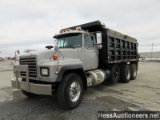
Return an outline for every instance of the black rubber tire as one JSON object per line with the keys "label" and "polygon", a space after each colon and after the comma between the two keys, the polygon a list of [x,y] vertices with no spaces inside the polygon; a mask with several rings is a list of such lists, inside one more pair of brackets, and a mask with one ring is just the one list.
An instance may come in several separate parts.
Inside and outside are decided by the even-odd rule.
{"label": "black rubber tire", "polygon": [[30,97],[35,97],[39,95],[37,95],[23,90],[20,91],[26,96],[32,98]]}
{"label": "black rubber tire", "polygon": [[112,84],[113,84],[117,83],[120,77],[120,69],[118,65],[114,65],[111,67],[110,76],[107,80],[104,81],[105,84],[109,84],[107,83]]}
{"label": "black rubber tire", "polygon": [[[59,84],[57,90],[57,99],[59,104],[61,108],[66,109],[73,109],[75,108],[81,103],[83,95],[83,87],[82,78],[77,74],[73,73],[69,73],[65,75],[62,80]],[[69,96],[69,89],[72,83],[75,82],[75,81],[79,83],[81,89],[80,90],[80,95],[76,101],[75,102],[71,101],[71,100]]]}
{"label": "black rubber tire", "polygon": [[129,65],[122,65],[121,68],[121,74],[120,81],[124,83],[128,83],[130,81],[131,75],[131,69]]}
{"label": "black rubber tire", "polygon": [[137,76],[137,66],[135,64],[131,64],[131,80],[135,80]]}

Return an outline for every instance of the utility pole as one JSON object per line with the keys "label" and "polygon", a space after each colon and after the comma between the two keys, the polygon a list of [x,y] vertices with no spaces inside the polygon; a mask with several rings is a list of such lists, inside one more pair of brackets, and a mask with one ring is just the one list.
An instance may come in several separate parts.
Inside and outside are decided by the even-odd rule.
{"label": "utility pole", "polygon": [[151,58],[152,58],[153,50],[153,42],[152,44],[151,54]]}

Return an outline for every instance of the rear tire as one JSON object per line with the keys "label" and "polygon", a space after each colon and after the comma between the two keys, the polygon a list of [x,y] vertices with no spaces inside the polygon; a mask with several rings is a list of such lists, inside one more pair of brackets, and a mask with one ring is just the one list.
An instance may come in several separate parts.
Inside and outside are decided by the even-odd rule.
{"label": "rear tire", "polygon": [[61,107],[65,109],[73,109],[75,108],[81,103],[83,95],[83,85],[82,80],[80,76],[74,73],[68,73],[70,74],[66,74],[63,78],[63,80],[59,83],[57,91],[57,99],[60,106]]}
{"label": "rear tire", "polygon": [[110,77],[106,80],[105,81],[104,83],[107,84],[108,83],[113,84],[117,83],[120,77],[120,69],[118,65],[113,65],[111,69]]}
{"label": "rear tire", "polygon": [[131,75],[131,69],[129,65],[122,65],[121,70],[121,80],[120,81],[124,83],[128,83],[130,81]]}
{"label": "rear tire", "polygon": [[131,64],[131,80],[135,80],[137,76],[137,68],[135,64]]}

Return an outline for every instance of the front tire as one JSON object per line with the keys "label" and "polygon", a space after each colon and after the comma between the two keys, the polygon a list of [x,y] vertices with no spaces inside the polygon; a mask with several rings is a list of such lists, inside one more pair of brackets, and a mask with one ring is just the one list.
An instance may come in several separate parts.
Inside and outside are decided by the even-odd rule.
{"label": "front tire", "polygon": [[57,99],[59,104],[62,108],[69,109],[73,109],[75,108],[81,103],[83,95],[83,85],[81,77],[77,74],[73,73],[68,73],[70,74],[66,74],[63,78],[63,80],[59,83],[57,91]]}

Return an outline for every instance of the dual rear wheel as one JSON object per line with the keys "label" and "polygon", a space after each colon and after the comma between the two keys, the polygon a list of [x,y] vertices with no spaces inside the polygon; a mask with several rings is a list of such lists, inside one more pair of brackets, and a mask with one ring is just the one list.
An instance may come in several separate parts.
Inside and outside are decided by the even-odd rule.
{"label": "dual rear wheel", "polygon": [[111,72],[109,79],[105,81],[105,83],[109,83],[113,84],[118,82],[119,81],[125,83],[127,83],[131,80],[135,80],[137,75],[137,68],[135,64],[127,65],[128,64],[122,65],[120,68],[119,66],[115,64],[115,65],[112,66],[110,70]]}
{"label": "dual rear wheel", "polygon": [[120,81],[126,83],[128,83],[130,81],[131,75],[131,67],[128,65],[122,65],[121,70],[121,76]]}

